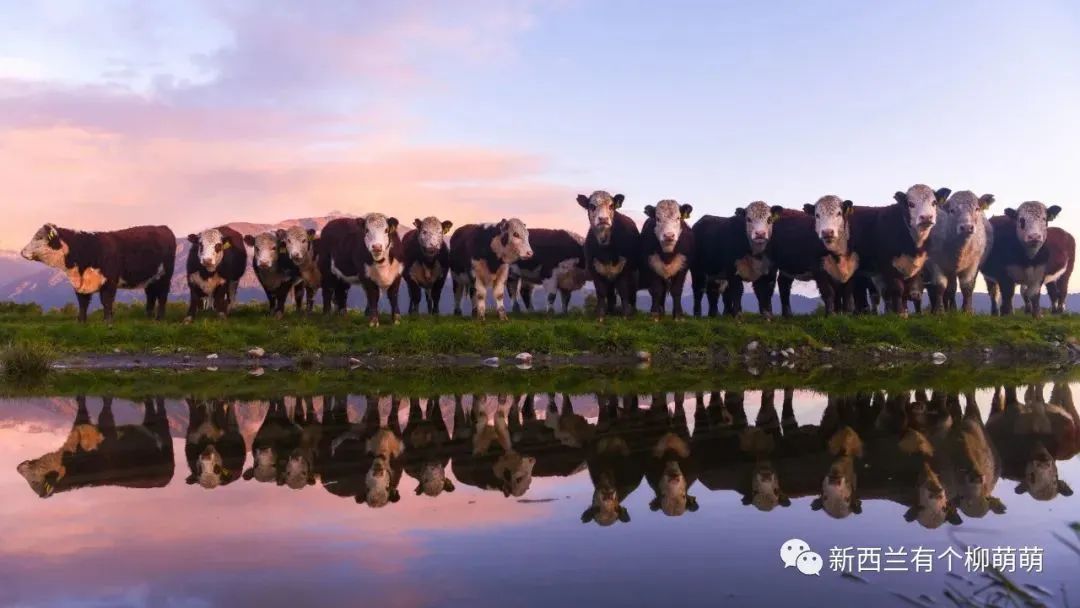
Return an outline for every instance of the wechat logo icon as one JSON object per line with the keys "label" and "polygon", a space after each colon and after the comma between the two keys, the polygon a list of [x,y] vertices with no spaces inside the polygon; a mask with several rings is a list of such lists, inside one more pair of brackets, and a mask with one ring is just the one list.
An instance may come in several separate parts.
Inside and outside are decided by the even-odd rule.
{"label": "wechat logo icon", "polygon": [[812,550],[807,542],[801,539],[793,538],[783,543],[780,549],[780,556],[785,568],[794,567],[802,574],[820,576],[820,572],[823,567],[823,561],[821,556]]}

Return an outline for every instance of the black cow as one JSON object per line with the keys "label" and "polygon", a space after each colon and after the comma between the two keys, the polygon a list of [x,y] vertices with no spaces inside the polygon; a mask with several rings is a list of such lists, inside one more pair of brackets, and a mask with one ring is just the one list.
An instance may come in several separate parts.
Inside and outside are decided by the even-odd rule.
{"label": "black cow", "polygon": [[648,287],[652,300],[651,314],[654,320],[659,320],[663,314],[666,297],[671,294],[674,318],[683,317],[682,294],[687,273],[692,265],[695,251],[695,236],[685,221],[692,212],[692,206],[688,204],[679,205],[675,200],[661,200],[656,206],[648,205],[645,209],[647,219],[642,228],[639,250],[641,256],[640,267],[641,283]]}
{"label": "black cow", "polygon": [[444,417],[440,407],[438,396],[428,397],[426,412],[421,406],[419,398],[411,398],[407,422],[403,437],[405,451],[403,471],[418,482],[415,493],[435,497],[444,492],[454,492],[455,486],[446,474],[446,468],[450,461],[450,437]]}
{"label": "black cow", "polygon": [[587,444],[586,463],[594,490],[590,506],[581,514],[582,523],[594,522],[601,526],[608,526],[618,522],[628,523],[631,518],[628,510],[623,503],[629,495],[639,487],[644,477],[644,454],[649,446],[640,446],[638,440],[642,434],[636,423],[643,418],[637,406],[637,397],[633,395],[623,397],[624,406],[620,409],[620,398],[616,395],[598,394],[599,415],[594,439]]}
{"label": "black cow", "polygon": [[439,303],[449,270],[449,248],[445,239],[452,226],[450,221],[440,221],[435,217],[414,220],[415,229],[408,231],[402,239],[404,270],[404,277],[409,295],[409,314],[418,314],[422,291],[426,295],[429,315],[439,314]]}
{"label": "black cow", "polygon": [[[525,309],[531,312],[533,308],[532,298],[534,286],[541,285],[547,295],[547,312],[553,314],[556,298],[561,295],[564,313],[568,311],[569,303],[573,292],[582,288],[589,277],[585,267],[584,240],[580,235],[566,230],[533,229],[528,233],[534,256],[526,260],[520,260],[511,265],[507,283],[507,290],[514,312],[520,312],[522,302]],[[521,302],[517,301],[520,293]]]}
{"label": "black cow", "polygon": [[242,234],[227,226],[204,230],[198,234],[191,234],[187,237],[191,244],[186,267],[187,277],[190,293],[190,304],[184,323],[190,323],[202,308],[206,298],[211,298],[213,306],[219,317],[225,318],[235,301],[239,282],[246,269],[247,255]]}
{"label": "black cow", "polygon": [[289,415],[284,398],[270,399],[268,411],[253,440],[251,450],[253,465],[242,472],[244,480],[254,479],[260,482],[274,482],[283,486],[286,465],[290,454],[300,446],[301,426]]}
{"label": "black cow", "polygon": [[176,240],[172,231],[166,226],[142,226],[111,232],[86,232],[57,227],[53,224],[44,224],[20,253],[27,260],[41,262],[64,273],[75,291],[79,306],[78,320],[85,323],[92,294],[99,292],[106,322],[112,322],[113,306],[117,289],[144,289],[147,298],[146,313],[158,320],[163,319],[175,262]]}
{"label": "black cow", "polygon": [[191,485],[197,483],[204,488],[211,489],[229,484],[240,478],[246,455],[245,441],[241,434],[236,414],[237,405],[219,400],[206,401],[189,398],[187,402],[189,423],[186,436],[185,455],[190,472],[184,483]]}
{"label": "black cow", "polygon": [[244,235],[244,243],[253,248],[252,265],[253,270],[268,299],[269,313],[279,319],[283,316],[286,301],[295,288],[297,295],[297,308],[301,308],[303,294],[302,279],[300,269],[289,256],[285,243],[286,230],[281,229],[274,231],[268,231],[255,235]]}
{"label": "black cow", "polygon": [[638,277],[640,233],[634,221],[618,211],[624,200],[623,194],[611,195],[604,191],[595,191],[590,196],[578,195],[577,203],[588,211],[590,228],[584,244],[585,263],[596,290],[598,319],[603,320],[606,314],[614,314],[616,310],[616,295],[622,301],[623,313],[631,317],[636,311],[636,297]]}

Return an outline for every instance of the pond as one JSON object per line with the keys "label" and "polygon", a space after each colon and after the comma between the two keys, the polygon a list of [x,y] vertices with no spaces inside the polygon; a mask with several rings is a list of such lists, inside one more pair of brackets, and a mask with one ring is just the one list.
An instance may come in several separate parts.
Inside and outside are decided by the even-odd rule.
{"label": "pond", "polygon": [[124,399],[98,395],[28,396],[0,399],[0,604],[26,606],[309,606],[376,605],[627,606],[736,602],[742,605],[821,605],[839,600],[886,605],[951,605],[948,595],[991,604],[1004,587],[992,584],[997,571],[1032,602],[1058,606],[1080,596],[1080,539],[1070,525],[1080,519],[1080,504],[1068,484],[1080,480],[1080,424],[1069,381],[1048,376],[1043,383],[935,389],[933,381],[903,389],[866,387],[829,393],[789,386],[633,393],[498,393],[478,385],[469,393],[438,395],[321,393],[317,385],[301,394],[267,394],[261,399],[166,394]]}

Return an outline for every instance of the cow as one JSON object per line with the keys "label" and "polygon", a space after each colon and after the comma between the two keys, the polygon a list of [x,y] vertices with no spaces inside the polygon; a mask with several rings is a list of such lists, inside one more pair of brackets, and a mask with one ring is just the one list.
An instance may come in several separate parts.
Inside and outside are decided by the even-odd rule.
{"label": "cow", "polygon": [[648,505],[651,511],[660,511],[669,516],[680,516],[688,512],[696,512],[698,508],[697,498],[688,492],[697,478],[697,463],[691,454],[690,438],[682,395],[676,393],[675,414],[671,415],[667,409],[666,394],[654,394],[647,415],[653,433],[659,432],[660,436],[650,448],[646,457],[645,478],[655,495]]}
{"label": "cow", "polygon": [[585,264],[596,291],[596,310],[598,320],[603,321],[607,314],[614,314],[616,310],[616,295],[622,301],[622,313],[629,317],[636,313],[636,295],[638,287],[638,276],[640,232],[633,220],[619,211],[625,198],[622,194],[612,195],[605,191],[596,191],[588,196],[578,194],[577,203],[588,212],[589,229],[584,246]]}
{"label": "cow", "polygon": [[190,292],[190,304],[184,322],[191,323],[198,312],[203,308],[205,299],[210,298],[214,309],[221,318],[226,317],[235,301],[239,282],[244,273],[247,260],[247,255],[242,235],[227,225],[205,230],[197,234],[188,234],[188,239],[191,244],[186,266],[187,280]]}
{"label": "cow", "polygon": [[691,276],[694,317],[699,317],[703,315],[702,296],[706,297],[708,302],[708,316],[715,317],[720,313],[719,304],[721,293],[725,291],[730,278],[724,264],[725,256],[724,252],[731,244],[728,239],[732,237],[737,223],[734,218],[704,215],[691,227],[694,234],[695,251],[690,272]]}
{"label": "cow", "polygon": [[141,425],[116,425],[112,410],[112,397],[103,397],[104,404],[96,424],[91,423],[84,396],[78,396],[76,417],[72,428],[61,447],[38,458],[24,461],[17,466],[17,471],[40,498],[48,498],[56,494],[85,487],[112,486],[135,488],[165,487],[171,480],[174,472],[173,448],[163,399],[146,399],[144,403],[144,417]]}
{"label": "cow", "polygon": [[185,445],[185,456],[189,469],[189,473],[184,482],[189,485],[197,484],[206,489],[212,489],[230,484],[241,477],[246,454],[246,448],[236,415],[237,404],[217,400],[207,401],[189,398],[187,402],[188,408],[188,426]]}
{"label": "cow", "polygon": [[897,191],[894,195],[895,202],[889,206],[856,208],[852,218],[854,238],[854,251],[860,256],[860,267],[864,265],[880,288],[887,312],[907,316],[906,301],[910,299],[913,282],[921,280],[921,274],[929,256],[928,245],[930,233],[937,220],[937,207],[944,203],[952,192],[946,187],[935,191],[923,184],[916,184],[904,192]]}
{"label": "cow", "polygon": [[929,294],[932,312],[951,311],[956,309],[956,292],[958,287],[964,300],[960,309],[967,313],[974,313],[973,295],[977,274],[993,247],[993,229],[984,212],[995,201],[992,194],[977,196],[972,192],[966,190],[953,193],[940,208],[937,221],[931,232],[929,240],[929,259],[925,266],[924,273]]}
{"label": "cow", "polygon": [[810,256],[817,254],[820,260],[820,268],[830,281],[819,281],[819,290],[825,303],[825,314],[835,311],[852,312],[856,309],[855,294],[858,289],[870,290],[872,282],[859,283],[856,274],[860,266],[859,254],[854,251],[853,224],[851,220],[855,210],[853,202],[834,195],[825,195],[814,203],[804,205],[804,212],[813,218],[813,229],[823,249],[811,252]]}
{"label": "cow", "polygon": [[364,289],[366,300],[365,315],[371,328],[379,325],[378,304],[380,293],[385,291],[390,303],[393,324],[398,324],[400,320],[398,293],[404,267],[402,242],[397,232],[398,219],[378,213],[371,213],[359,218],[340,218],[330,221],[322,231],[318,251],[319,267],[323,283],[324,313],[330,312],[331,298],[338,312],[345,312],[348,291],[351,284],[358,284]]}
{"label": "cow", "polygon": [[541,285],[547,296],[547,313],[553,313],[556,298],[561,296],[563,312],[567,313],[572,293],[582,288],[589,277],[584,261],[584,238],[569,230],[531,229],[529,236],[534,255],[527,260],[520,260],[511,265],[506,288],[512,304],[512,312],[520,312],[523,303],[526,310],[531,312],[533,308],[532,298],[534,286]]}
{"label": "cow", "polygon": [[[302,279],[299,269],[289,257],[284,243],[285,231],[280,229],[275,231],[268,231],[255,235],[244,235],[244,243],[253,248],[252,267],[257,279],[264,290],[268,300],[270,314],[279,319],[283,316],[286,301],[294,289],[301,286]],[[296,303],[300,308],[300,298]]]}
{"label": "cow", "polygon": [[1022,403],[1017,397],[1017,387],[996,388],[991,414],[986,424],[988,433],[1002,456],[1003,477],[1016,481],[1015,494],[1028,494],[1038,501],[1048,501],[1060,496],[1072,496],[1073,490],[1065,480],[1060,478],[1056,460],[1067,461],[1080,453],[1080,418],[1075,407],[1071,390],[1067,383],[1053,385],[1050,402],[1045,401],[1042,385],[1028,386]]}
{"label": "cow", "polygon": [[446,474],[446,468],[449,463],[450,437],[444,417],[440,407],[438,396],[428,397],[426,409],[421,407],[420,399],[415,397],[411,398],[407,421],[403,436],[405,456],[404,461],[404,472],[418,482],[415,494],[436,497],[445,492],[452,492],[456,489],[452,481]]}
{"label": "cow", "polygon": [[504,297],[510,265],[521,260],[527,260],[533,257],[529,231],[524,222],[518,218],[503,219],[496,224],[467,224],[454,231],[450,241],[450,263],[454,293],[454,315],[461,315],[461,299],[467,291],[473,295],[472,315],[483,321],[486,317],[487,293],[491,289],[499,320],[506,320]]}
{"label": "cow", "polygon": [[407,232],[402,239],[404,276],[409,296],[409,315],[416,315],[419,311],[422,292],[426,296],[429,314],[436,316],[439,312],[439,303],[449,270],[449,248],[446,242],[446,237],[453,225],[450,221],[440,221],[435,216],[414,220],[414,229]]}
{"label": "cow", "polygon": [[251,452],[252,458],[252,466],[243,471],[242,477],[246,481],[253,479],[259,482],[275,482],[279,485],[283,485],[286,465],[290,455],[299,447],[302,432],[299,424],[289,415],[284,398],[270,399],[268,411],[252,442]]}
{"label": "cow", "polygon": [[826,475],[821,484],[821,495],[812,501],[811,508],[815,511],[823,510],[832,517],[838,519],[844,518],[852,514],[862,514],[862,502],[858,494],[858,482],[856,470],[856,461],[861,460],[863,455],[863,444],[861,438],[851,426],[843,426],[834,433],[828,441],[828,452],[833,459]]}
{"label": "cow", "polygon": [[[824,305],[825,314],[850,309],[845,303],[850,301],[848,287],[857,264],[857,258],[853,261],[847,256],[829,251],[824,239],[819,236],[814,205],[806,205],[803,210],[773,208],[772,234],[769,239],[765,254],[770,266],[769,271],[755,282],[754,289],[759,296],[759,306],[766,306],[763,310],[771,311],[772,287],[774,280],[779,284],[781,312],[784,317],[792,316],[791,297],[792,285],[795,280],[807,280],[815,282]],[[840,200],[836,197],[823,197],[829,200]]]}
{"label": "cow", "polygon": [[1064,230],[1048,228],[1048,223],[1056,219],[1061,210],[1058,205],[1047,206],[1037,201],[1027,201],[1015,208],[1006,209],[1003,216],[994,216],[989,220],[993,230],[993,246],[982,267],[991,301],[991,314],[1012,314],[1015,289],[1019,286],[1026,309],[1035,317],[1041,316],[1040,292],[1044,284],[1053,284],[1052,312],[1063,312],[1068,283],[1075,257],[1075,239]]}
{"label": "cow", "polygon": [[687,274],[692,264],[695,250],[694,234],[685,221],[692,214],[693,206],[668,199],[659,201],[655,206],[647,205],[644,210],[647,219],[642,227],[639,251],[641,258],[639,263],[641,283],[647,287],[652,299],[651,313],[653,320],[658,321],[663,315],[666,297],[670,294],[672,301],[673,318],[678,319],[683,316],[682,297],[683,288]]}
{"label": "cow", "polygon": [[581,471],[585,466],[585,446],[592,440],[594,429],[583,416],[574,412],[570,395],[563,394],[561,410],[555,394],[549,394],[546,416],[542,421],[538,418],[535,403],[535,395],[531,393],[519,399],[515,397],[508,413],[508,429],[513,447],[520,454],[536,459],[531,473],[533,477],[568,477]]}
{"label": "cow", "polygon": [[318,240],[315,229],[305,229],[301,226],[293,226],[285,230],[281,239],[286,253],[293,264],[298,268],[302,280],[294,288],[297,311],[310,313],[314,305],[314,292],[321,287],[322,279],[318,264],[317,256]]}
{"label": "cow", "polygon": [[505,497],[521,497],[529,490],[536,461],[534,457],[524,455],[517,451],[511,442],[508,418],[512,397],[508,395],[499,395],[497,409],[491,415],[484,411],[486,396],[473,394],[470,410],[465,410],[461,395],[455,395],[454,426],[452,445],[455,453],[451,461],[452,473],[461,483],[487,490],[500,490]]}
{"label": "cow", "polygon": [[617,522],[630,523],[630,512],[623,503],[629,495],[639,487],[644,476],[644,462],[642,456],[634,451],[634,437],[639,434],[634,432],[634,422],[638,415],[635,396],[623,396],[626,407],[621,409],[619,405],[620,397],[610,394],[598,394],[596,398],[599,406],[599,412],[595,437],[586,447],[586,462],[590,479],[594,488],[591,502],[581,515],[581,522],[586,523],[593,522],[601,526],[609,526]]}
{"label": "cow", "polygon": [[695,315],[701,315],[701,295],[708,296],[710,317],[718,314],[717,302],[722,292],[725,315],[735,316],[741,313],[741,300],[744,290],[743,281],[752,282],[762,316],[771,316],[772,307],[771,296],[775,286],[776,272],[767,255],[774,222],[780,218],[783,208],[760,201],[755,201],[744,207],[737,208],[732,217],[724,218],[708,215],[702,217],[693,227],[695,247],[695,263],[691,272]]}
{"label": "cow", "polygon": [[288,454],[283,473],[279,482],[294,490],[303,488],[310,485],[314,485],[318,463],[318,452],[322,439],[322,426],[315,413],[312,397],[298,398],[294,407],[293,417],[294,421],[300,428],[300,436],[298,445]]}
{"label": "cow", "polygon": [[324,226],[315,245],[316,262],[321,281],[324,315],[330,314],[332,310],[340,314],[345,314],[347,310],[347,298],[351,284],[359,282],[360,271],[355,265],[350,254],[354,248],[361,247],[361,224],[357,218],[335,218]]}
{"label": "cow", "polygon": [[27,260],[41,262],[62,272],[74,288],[79,307],[78,321],[86,322],[88,308],[93,294],[98,293],[104,312],[105,322],[112,322],[113,308],[117,289],[143,289],[146,296],[146,315],[159,320],[163,320],[173,272],[177,245],[173,232],[167,226],[140,226],[112,232],[86,232],[64,228],[48,223],[41,227],[20,253]]}

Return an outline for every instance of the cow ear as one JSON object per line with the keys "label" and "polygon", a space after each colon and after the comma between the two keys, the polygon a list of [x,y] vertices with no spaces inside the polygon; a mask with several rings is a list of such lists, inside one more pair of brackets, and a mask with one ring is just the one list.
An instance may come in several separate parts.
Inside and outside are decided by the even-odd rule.
{"label": "cow ear", "polygon": [[242,474],[242,478],[246,481],[251,480],[254,476],[254,472],[253,468],[249,468],[244,470]]}
{"label": "cow ear", "polygon": [[454,492],[456,488],[452,481],[444,478],[444,488],[443,488],[445,492]]}
{"label": "cow ear", "polygon": [[746,213],[746,212],[745,208],[741,207],[734,209],[734,216],[737,217],[745,217]]}
{"label": "cow ear", "polygon": [[1024,482],[1020,482],[1014,489],[1014,493],[1018,495],[1025,494],[1028,490],[1028,485]]}
{"label": "cow ear", "polygon": [[692,213],[693,209],[692,205],[688,204],[684,204],[679,206],[681,218],[685,220],[686,219],[690,218]]}
{"label": "cow ear", "polygon": [[1057,487],[1060,494],[1066,497],[1072,496],[1074,492],[1067,482],[1063,480],[1058,480]]}
{"label": "cow ear", "polygon": [[418,484],[414,491],[415,495],[417,496],[421,495],[423,491],[422,486],[422,484]]}
{"label": "cow ear", "polygon": [[306,231],[309,240],[314,240],[316,235],[316,230],[312,228]]}
{"label": "cow ear", "polygon": [[861,499],[853,498],[851,504],[851,509],[854,514],[858,515],[862,513],[862,503]]}
{"label": "cow ear", "polygon": [[778,498],[780,506],[785,507],[790,507],[792,503],[789,497],[785,494],[780,494]]}
{"label": "cow ear", "polygon": [[841,205],[844,215],[850,215],[853,211],[854,207],[854,203],[850,200],[844,200]]}
{"label": "cow ear", "polygon": [[618,520],[623,523],[629,523],[631,520],[628,511],[625,507],[620,506],[618,513]]}
{"label": "cow ear", "polygon": [[1001,515],[1005,513],[1007,509],[1003,502],[998,498],[990,495],[987,499],[990,510],[996,514]]}
{"label": "cow ear", "polygon": [[660,497],[655,497],[650,501],[649,505],[650,511],[656,512],[660,509]]}
{"label": "cow ear", "polygon": [[287,231],[280,228],[275,231],[275,235],[277,239],[281,240],[285,239],[287,235]]}
{"label": "cow ear", "polygon": [[747,506],[751,504],[752,502],[752,498],[750,494],[744,494],[741,499],[741,502],[743,506]]}
{"label": "cow ear", "polygon": [[254,235],[244,235],[243,240],[246,245],[253,247],[255,244],[255,239]]}
{"label": "cow ear", "polygon": [[185,483],[188,485],[192,485],[196,483],[197,479],[195,474],[191,474],[185,478]]}
{"label": "cow ear", "polygon": [[497,223],[496,228],[496,229],[501,232],[505,230],[506,230],[507,225],[508,221],[504,218]]}
{"label": "cow ear", "polygon": [[622,207],[625,197],[622,193],[614,195],[613,200],[615,209],[619,209]]}
{"label": "cow ear", "polygon": [[656,208],[652,205],[645,205],[644,212],[647,217],[651,219],[655,219],[655,214]]}
{"label": "cow ear", "polygon": [[387,221],[389,231],[395,231],[399,224],[399,220],[395,217],[389,217]]}
{"label": "cow ear", "polygon": [[771,214],[771,220],[774,221],[779,220],[784,210],[783,206],[775,205],[777,206],[772,206],[770,210]]}
{"label": "cow ear", "polygon": [[936,200],[939,205],[945,203],[952,192],[951,189],[943,187],[938,189],[935,193]]}
{"label": "cow ear", "polygon": [[819,511],[823,509],[823,501],[820,497],[814,499],[811,504],[811,509],[814,511]]}
{"label": "cow ear", "polygon": [[980,209],[985,210],[989,208],[995,201],[994,195],[988,193],[981,196],[978,200]]}
{"label": "cow ear", "polygon": [[189,242],[193,244],[197,243],[199,239],[198,235],[194,234],[189,234],[187,238]]}
{"label": "cow ear", "polygon": [[389,493],[389,501],[392,503],[396,503],[400,501],[400,492],[396,489],[391,489]]}
{"label": "cow ear", "polygon": [[443,234],[449,234],[449,233],[453,226],[453,222],[446,220],[441,223]]}
{"label": "cow ear", "polygon": [[811,215],[815,215],[816,211],[816,208],[814,204],[806,203],[808,204],[804,204],[803,210],[805,214]]}
{"label": "cow ear", "polygon": [[355,221],[360,230],[364,230],[366,225],[366,221],[364,217],[356,217]]}
{"label": "cow ear", "polygon": [[1011,208],[1006,208],[1004,211],[1004,215],[1009,218],[1015,220],[1017,217],[1017,213],[1015,209]]}
{"label": "cow ear", "polygon": [[421,219],[417,218],[415,218],[413,224],[416,229],[420,229],[422,225]]}
{"label": "cow ear", "polygon": [[50,241],[56,239],[58,236],[57,228],[53,223],[44,224],[43,229],[46,236]]}
{"label": "cow ear", "polygon": [[687,495],[687,510],[691,512],[698,512],[699,506],[696,497]]}
{"label": "cow ear", "polygon": [[953,525],[961,525],[963,522],[962,518],[959,515],[957,510],[954,506],[950,505],[946,512],[946,521]]}
{"label": "cow ear", "polygon": [[894,200],[898,203],[902,205],[906,205],[908,201],[907,202],[907,197],[906,193],[900,191],[894,192]]}
{"label": "cow ear", "polygon": [[577,203],[583,208],[588,209],[589,207],[589,197],[582,194],[578,194],[576,199]]}
{"label": "cow ear", "polygon": [[909,523],[913,521],[917,518],[920,508],[918,505],[913,505],[906,510],[903,517],[905,521]]}
{"label": "cow ear", "polygon": [[1061,211],[1061,207],[1057,205],[1053,205],[1048,208],[1046,218],[1047,216],[1047,222],[1053,221]]}
{"label": "cow ear", "polygon": [[588,523],[594,520],[597,511],[597,507],[593,506],[589,506],[582,514],[580,519],[582,523]]}

